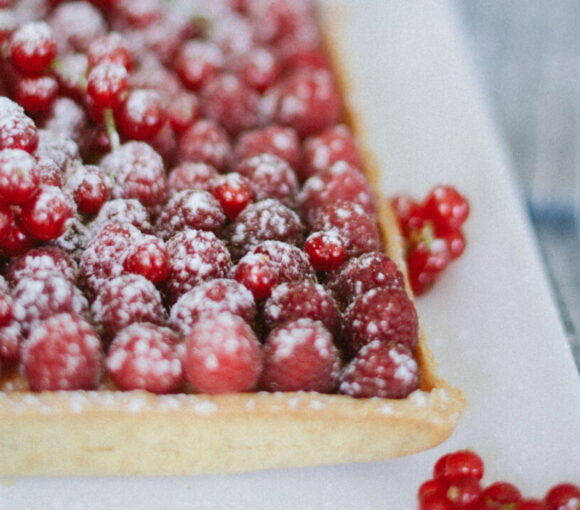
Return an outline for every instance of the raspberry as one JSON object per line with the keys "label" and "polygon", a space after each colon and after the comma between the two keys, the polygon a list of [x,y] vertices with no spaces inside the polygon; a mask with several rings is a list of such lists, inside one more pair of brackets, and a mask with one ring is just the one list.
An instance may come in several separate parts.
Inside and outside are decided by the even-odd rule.
{"label": "raspberry", "polygon": [[69,223],[68,227],[64,234],[58,238],[50,242],[51,245],[63,250],[65,252],[74,260],[78,262],[90,239],[89,230],[78,217],[74,217]]}
{"label": "raspberry", "polygon": [[88,64],[91,68],[104,61],[109,61],[124,66],[127,70],[131,70],[132,64],[132,59],[128,44],[121,34],[115,32],[111,32],[91,42],[87,52]]}
{"label": "raspberry", "polygon": [[484,503],[484,508],[489,509],[496,509],[501,510],[505,508],[505,505],[516,504],[521,498],[521,492],[513,485],[506,482],[495,482],[484,489],[482,493],[482,500]]}
{"label": "raspberry", "polygon": [[220,126],[209,120],[199,120],[182,133],[178,142],[177,154],[179,162],[189,161],[202,162],[213,166],[219,170],[225,169],[227,165],[227,160],[230,153],[230,144],[227,135]]}
{"label": "raspberry", "polygon": [[33,153],[36,149],[38,145],[38,131],[33,121],[25,115],[24,110],[17,104],[5,97],[0,97],[0,150],[7,149],[20,149],[29,153]]}
{"label": "raspberry", "polygon": [[56,163],[52,160],[45,157],[40,157],[42,158],[37,159],[37,165],[39,170],[40,178],[40,184],[51,186],[62,187],[63,183],[63,177],[61,172],[59,168]]}
{"label": "raspberry", "polygon": [[474,452],[467,450],[461,450],[447,454],[441,457],[436,463],[433,470],[433,474],[434,478],[443,479],[453,483],[464,478],[471,478],[479,481],[483,478],[484,470],[484,465],[482,459]]}
{"label": "raspberry", "polygon": [[351,303],[354,299],[372,289],[384,287],[396,287],[404,289],[404,278],[397,266],[388,256],[380,252],[370,252],[358,257],[350,259],[340,270],[330,273],[325,285],[330,290],[337,301],[344,307]]}
{"label": "raspberry", "polygon": [[258,117],[259,95],[236,76],[232,74],[222,74],[208,81],[204,87],[201,97],[201,106],[206,117],[221,125],[230,135],[235,136],[243,131],[257,127]]}
{"label": "raspberry", "polygon": [[3,290],[0,294],[0,329],[1,329],[9,325],[13,320],[13,301],[10,295]]}
{"label": "raspberry", "polygon": [[179,191],[190,189],[196,190],[211,191],[214,180],[218,177],[218,173],[216,169],[210,165],[203,163],[184,162],[172,169],[168,177],[168,188],[171,195]]}
{"label": "raspberry", "polygon": [[131,89],[147,89],[157,91],[166,102],[183,91],[182,87],[178,77],[161,63],[157,58],[150,54],[142,57],[140,68],[131,73],[130,80]]}
{"label": "raspberry", "polygon": [[194,190],[184,190],[175,194],[163,208],[157,222],[156,229],[157,233],[161,238],[166,239],[183,230],[188,228],[219,233],[225,221],[225,216],[217,200],[208,191]]}
{"label": "raspberry", "polygon": [[79,315],[84,315],[88,307],[87,300],[80,291],[68,280],[63,276],[53,273],[46,273],[24,278],[17,283],[13,290],[14,309],[14,316],[21,326],[25,336],[36,327],[39,322],[59,313],[73,313]]}
{"label": "raspberry", "polygon": [[304,68],[323,69],[329,69],[330,65],[323,51],[319,48],[298,48],[290,54],[285,57],[284,66],[287,73],[291,73]]}
{"label": "raspberry", "polygon": [[175,348],[178,338],[171,330],[151,324],[132,324],[118,333],[110,346],[105,363],[106,368],[117,387],[124,391],[136,390],[140,389],[159,394],[168,393],[178,391],[183,382],[182,365]]}
{"label": "raspberry", "polygon": [[448,244],[442,239],[427,239],[409,247],[407,253],[407,263],[410,283],[414,293],[417,295],[421,295],[431,288],[441,273],[447,266],[451,260],[451,255]]}
{"label": "raspberry", "polygon": [[192,40],[185,43],[180,49],[175,60],[175,68],[184,84],[189,88],[198,89],[219,71],[225,65],[225,59],[223,54],[219,47],[210,42]]}
{"label": "raspberry", "polygon": [[101,287],[91,307],[91,311],[95,324],[97,324],[104,339],[111,339],[122,329],[132,324],[140,322],[149,322],[162,325],[165,321],[165,311],[162,304],[160,293],[151,282],[139,275],[133,274],[126,274],[107,281]]}
{"label": "raspberry", "polygon": [[36,244],[36,240],[31,236],[20,228],[20,226],[14,221],[12,221],[5,236],[0,245],[0,251],[3,256],[12,257],[20,255],[31,249]]}
{"label": "raspberry", "polygon": [[62,172],[66,172],[70,166],[80,160],[79,153],[79,148],[76,142],[64,133],[44,129],[39,131],[39,144],[35,155],[39,158],[47,158],[52,160],[60,168]]}
{"label": "raspberry", "polygon": [[211,192],[218,201],[227,217],[231,220],[235,220],[240,213],[247,207],[252,200],[254,195],[250,181],[244,177],[237,173],[228,173],[230,174],[220,175],[213,180]]}
{"label": "raspberry", "polygon": [[90,70],[87,77],[87,93],[97,110],[101,111],[110,108],[116,108],[124,101],[128,93],[128,73],[126,67],[114,62],[104,60]]}
{"label": "raspberry", "polygon": [[86,52],[94,41],[98,39],[106,33],[106,23],[103,17],[99,11],[89,3],[84,1],[73,1],[59,4],[52,13],[49,22],[57,39],[59,47],[62,53],[66,50],[73,49],[79,52]]}
{"label": "raspberry", "polygon": [[39,77],[25,77],[18,80],[13,93],[14,99],[29,113],[38,115],[47,113],[51,108],[58,95],[58,84],[56,80],[49,76],[41,76]]}
{"label": "raspberry", "polygon": [[454,187],[441,185],[434,188],[430,192],[425,200],[423,207],[425,216],[435,222],[437,232],[440,234],[458,230],[466,220],[470,212],[469,203]]}
{"label": "raspberry", "polygon": [[167,243],[167,250],[171,264],[169,275],[165,283],[169,301],[173,303],[182,295],[203,281],[218,278],[224,278],[229,275],[231,268],[231,260],[230,255],[224,243],[216,237],[213,233],[195,230],[187,229],[173,236]]}
{"label": "raspberry", "polygon": [[97,388],[100,376],[100,365],[102,357],[101,345],[98,337],[89,323],[75,314],[64,313],[52,317],[39,324],[24,343],[22,349],[22,359],[24,372],[33,391],[77,390],[93,390]]}
{"label": "raspberry", "polygon": [[338,351],[334,345],[332,336],[322,324],[307,318],[303,318],[289,322],[273,331],[267,338],[264,350],[264,367],[261,386],[268,391],[315,391],[323,393],[330,393],[335,389],[340,366]]}
{"label": "raspberry", "polygon": [[95,235],[100,231],[102,227],[109,223],[129,223],[144,233],[149,233],[153,231],[150,215],[142,203],[135,199],[115,199],[107,202],[103,205],[95,219],[91,222],[90,227],[91,232]]}
{"label": "raspberry", "polygon": [[183,361],[185,376],[195,391],[205,393],[226,393],[250,391],[256,387],[262,370],[262,353],[260,345],[252,330],[244,320],[234,315],[225,313],[217,315],[209,315],[196,322],[185,339],[185,353]]}
{"label": "raspberry", "polygon": [[414,305],[403,289],[395,287],[382,287],[373,289],[357,297],[346,310],[344,318],[346,331],[349,338],[351,347],[355,351],[374,340],[378,340],[384,343],[393,342],[401,344],[410,348],[414,348],[418,339],[418,319]]}
{"label": "raspberry", "polygon": [[260,92],[263,92],[275,83],[280,73],[281,67],[279,62],[274,53],[266,47],[254,47],[249,52],[242,56],[236,66],[238,75],[247,85]]}
{"label": "raspberry", "polygon": [[291,208],[297,206],[298,184],[295,173],[286,161],[272,154],[264,153],[243,160],[237,165],[236,170],[239,174],[247,178],[251,185],[255,199],[259,201],[270,198],[279,200],[284,205]]}
{"label": "raspberry", "polygon": [[271,329],[291,321],[304,318],[322,322],[329,332],[336,338],[340,332],[341,320],[340,313],[335,302],[322,285],[308,281],[298,281],[300,282],[285,283],[276,287],[264,305],[263,316],[266,325]]}
{"label": "raspberry", "polygon": [[155,284],[159,283],[166,279],[169,273],[170,264],[165,244],[162,240],[152,236],[143,236],[137,243],[128,249],[124,262],[124,269],[130,273],[138,274]]}
{"label": "raspberry", "polygon": [[580,488],[577,486],[570,483],[561,483],[551,488],[545,497],[545,502],[548,510],[576,510],[580,509]]}
{"label": "raspberry", "polygon": [[20,361],[21,353],[21,347],[23,340],[21,328],[17,321],[13,320],[7,325],[0,328],[0,359],[6,362],[12,363],[16,363]]}
{"label": "raspberry", "polygon": [[50,273],[62,276],[74,284],[78,276],[78,269],[77,265],[68,254],[58,247],[48,246],[44,246],[38,248],[32,249],[12,261],[6,270],[5,275],[7,280],[11,286],[17,285],[20,280],[40,274],[45,274]]}
{"label": "raspberry", "polygon": [[77,165],[67,176],[65,189],[74,200],[77,206],[78,212],[84,214],[97,214],[110,195],[111,189],[109,180],[99,167],[88,165]]}
{"label": "raspberry", "polygon": [[164,203],[167,191],[166,176],[163,161],[159,154],[147,144],[142,142],[128,142],[109,154],[102,160],[101,165],[104,171],[115,179],[115,184],[113,188],[113,198],[135,198],[147,207],[155,206]]}
{"label": "raspberry", "polygon": [[341,236],[334,232],[315,232],[308,237],[305,243],[304,250],[307,254],[312,265],[316,270],[326,272],[338,269],[343,263],[347,256],[345,243]]}
{"label": "raspberry", "polygon": [[252,325],[254,321],[255,311],[254,299],[250,291],[234,280],[228,279],[217,279],[204,282],[182,295],[172,308],[170,314],[170,325],[183,335],[188,335],[192,327],[202,314],[217,314],[226,312],[240,317],[245,320],[248,324]]}
{"label": "raspberry", "polygon": [[37,163],[33,157],[23,150],[15,149],[5,149],[0,152],[0,199],[3,203],[10,204],[23,204],[32,198],[37,191],[40,183],[40,170]]}
{"label": "raspberry", "polygon": [[153,0],[118,0],[115,4],[115,14],[119,17],[115,21],[122,25],[142,26],[146,26],[156,21],[158,21],[162,14],[160,2]]}
{"label": "raspberry", "polygon": [[228,228],[226,233],[233,258],[238,259],[260,243],[268,240],[283,241],[290,244],[301,245],[303,241],[303,232],[304,228],[297,214],[276,200],[272,199],[267,199],[252,204],[245,208]]}
{"label": "raspberry", "polygon": [[51,29],[48,24],[42,21],[28,22],[19,27],[12,35],[9,43],[8,50],[11,62],[16,69],[20,72],[27,75],[37,75],[42,73],[50,64],[56,55],[57,51],[57,45],[52,33]]}
{"label": "raspberry", "polygon": [[167,116],[173,129],[177,132],[181,133],[194,123],[198,119],[200,112],[200,105],[197,96],[192,93],[185,92],[181,92],[171,98],[167,108]]}
{"label": "raspberry", "polygon": [[166,117],[165,109],[160,96],[157,92],[150,90],[137,89],[130,92],[127,99],[117,112],[118,125],[121,132],[126,138],[135,140],[148,141],[154,138],[161,128]]}
{"label": "raspberry", "polygon": [[296,132],[293,128],[273,125],[257,130],[248,131],[241,134],[236,143],[234,150],[234,161],[239,162],[248,158],[265,153],[273,154],[284,160],[296,171],[300,168],[301,162],[301,154],[300,141]]}
{"label": "raspberry", "polygon": [[387,344],[377,340],[373,340],[362,348],[355,357],[345,368],[340,377],[339,392],[357,398],[369,398],[373,397],[386,398],[404,398],[418,388],[419,380],[418,366],[410,350],[403,345],[391,343]]}
{"label": "raspberry", "polygon": [[362,164],[359,152],[354,139],[348,127],[344,125],[337,125],[325,131],[319,135],[306,140],[304,146],[304,164],[301,177],[305,179],[332,166],[335,162],[343,161],[356,168],[362,168]]}

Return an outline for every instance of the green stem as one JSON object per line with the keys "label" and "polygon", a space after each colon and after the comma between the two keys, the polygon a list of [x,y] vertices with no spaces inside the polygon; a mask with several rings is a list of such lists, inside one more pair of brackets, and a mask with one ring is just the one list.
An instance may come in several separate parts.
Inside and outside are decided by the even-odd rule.
{"label": "green stem", "polygon": [[112,150],[116,150],[120,145],[120,139],[116,127],[116,126],[112,108],[106,108],[103,113],[107,135]]}

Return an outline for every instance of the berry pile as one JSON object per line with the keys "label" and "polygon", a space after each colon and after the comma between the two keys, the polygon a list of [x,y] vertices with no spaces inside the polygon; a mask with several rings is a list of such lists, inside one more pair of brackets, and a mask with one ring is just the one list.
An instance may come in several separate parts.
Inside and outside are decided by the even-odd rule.
{"label": "berry pile", "polygon": [[515,485],[504,481],[498,481],[487,486],[482,485],[482,480],[484,473],[484,464],[481,458],[475,452],[468,450],[461,450],[442,456],[436,463],[433,470],[433,478],[423,483],[418,492],[419,510],[573,510],[580,510],[580,488],[570,483],[561,483],[551,488],[546,494],[542,500],[524,497]]}
{"label": "berry pile", "polygon": [[396,196],[391,200],[391,204],[396,214],[406,245],[406,257],[410,282],[415,295],[421,295],[432,287],[443,270],[448,266],[450,262],[460,257],[465,250],[466,242],[462,227],[469,215],[470,209],[468,201],[452,186],[439,185],[432,189],[421,204],[410,197],[405,195]]}
{"label": "berry pile", "polygon": [[383,252],[375,198],[365,177],[357,145],[344,121],[340,95],[321,45],[311,0],[113,1],[14,0],[1,4],[0,53],[0,358],[5,367],[18,367],[34,391],[92,389],[113,383],[119,390],[143,389],[155,393],[187,391],[215,393],[259,390],[339,392],[355,397],[403,398],[419,387],[420,375],[414,352],[418,338],[417,314],[396,266]]}

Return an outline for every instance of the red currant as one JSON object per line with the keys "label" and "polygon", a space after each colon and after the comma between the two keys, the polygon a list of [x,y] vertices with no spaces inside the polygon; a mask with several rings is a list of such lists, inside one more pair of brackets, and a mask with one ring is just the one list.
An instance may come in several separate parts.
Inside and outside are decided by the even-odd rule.
{"label": "red currant", "polygon": [[7,149],[19,149],[33,154],[39,143],[39,136],[38,131],[33,121],[25,115],[23,108],[19,105],[6,97],[0,96],[0,150]]}
{"label": "red currant", "polygon": [[427,291],[435,282],[439,275],[447,266],[451,259],[449,248],[446,242],[441,239],[435,239],[431,241],[421,241],[417,244],[411,245],[407,254],[407,262],[411,286],[415,295],[420,295]]}
{"label": "red currant", "polygon": [[434,188],[428,195],[424,203],[425,216],[435,222],[437,232],[440,233],[458,230],[465,221],[469,215],[470,209],[468,201],[453,187],[440,185]]}
{"label": "red currant", "polygon": [[418,497],[419,501],[421,501],[428,496],[435,495],[441,496],[445,495],[449,484],[445,480],[439,479],[432,479],[424,482],[419,488],[418,493]]}
{"label": "red currant", "polygon": [[56,55],[57,51],[57,45],[52,33],[52,31],[48,24],[42,21],[26,23],[13,33],[10,42],[8,49],[11,61],[15,68],[24,74],[37,75],[42,73],[52,61]]}
{"label": "red currant", "polygon": [[521,498],[521,492],[513,485],[506,482],[495,482],[483,490],[482,495],[482,499],[484,504],[484,508],[489,509],[493,509],[504,510],[506,505],[517,503]]}
{"label": "red currant", "polygon": [[56,80],[49,76],[41,76],[39,77],[25,77],[19,80],[15,86],[14,95],[15,100],[28,112],[32,114],[42,114],[48,112],[57,97],[58,91],[58,84]]}
{"label": "red currant", "polygon": [[272,290],[278,283],[278,275],[270,260],[266,255],[256,254],[248,254],[240,261],[235,270],[234,275],[235,279],[251,291],[256,301],[260,301],[268,298],[271,294]]}
{"label": "red currant", "polygon": [[147,141],[153,138],[160,130],[165,119],[165,110],[161,98],[157,92],[148,90],[138,90],[131,91],[126,101],[121,107],[118,112],[118,123],[121,133],[127,138],[137,140]]}
{"label": "red currant", "polygon": [[422,228],[425,222],[424,212],[422,206],[411,197],[407,195],[399,195],[391,198],[391,205],[395,213],[404,237],[408,238],[411,234],[414,231]]}
{"label": "red currant", "polygon": [[132,57],[127,43],[119,33],[111,32],[93,41],[90,45],[87,53],[88,63],[91,68],[104,61],[109,61],[119,64],[129,70],[131,70],[132,64]]}
{"label": "red currant", "polygon": [[253,193],[251,185],[248,179],[237,173],[230,173],[218,177],[214,182],[212,190],[213,195],[217,199],[226,215],[230,220],[234,220],[248,205],[253,200]]}
{"label": "red currant", "polygon": [[199,100],[195,94],[186,92],[181,92],[171,98],[167,107],[167,117],[173,129],[178,132],[183,132],[198,119],[200,112]]}
{"label": "red currant", "polygon": [[430,494],[420,500],[419,510],[456,510],[455,505],[448,501],[444,495],[438,494]]}
{"label": "red currant", "polygon": [[462,478],[460,479],[456,479],[452,482],[447,491],[447,499],[460,508],[473,509],[481,501],[482,489],[479,481],[473,478]]}
{"label": "red currant", "polygon": [[163,241],[153,236],[144,236],[138,243],[130,248],[124,263],[124,267],[126,271],[144,276],[145,278],[154,283],[159,283],[168,277],[170,266],[169,258]]}
{"label": "red currant", "polygon": [[476,480],[481,480],[484,472],[484,465],[482,459],[474,452],[467,450],[461,450],[452,453],[446,454],[438,460],[434,467],[433,474],[434,478],[447,480],[453,482],[466,478],[470,478]]}
{"label": "red currant", "polygon": [[105,60],[95,66],[89,73],[87,79],[87,93],[97,109],[102,110],[109,108],[114,108],[121,104],[127,95],[128,91],[128,74],[127,70],[123,65]]}
{"label": "red currant", "polygon": [[15,149],[6,149],[0,152],[0,201],[7,204],[23,204],[32,198],[37,191],[40,183],[40,172],[36,160],[29,154],[23,150]]}
{"label": "red currant", "polygon": [[310,235],[306,241],[304,249],[309,258],[311,263],[315,270],[320,271],[332,271],[337,269],[342,265],[346,258],[346,249],[345,244],[341,237],[336,233],[331,231],[329,232],[316,232]]}
{"label": "red currant", "polygon": [[580,510],[580,489],[578,486],[568,483],[562,483],[551,488],[545,497],[545,502],[547,506],[548,510]]}
{"label": "red currant", "polygon": [[515,510],[547,510],[546,505],[542,501],[535,499],[529,498],[531,499],[521,499],[515,506]]}
{"label": "red currant", "polygon": [[89,165],[79,165],[75,169],[68,177],[66,185],[66,189],[70,192],[77,206],[78,212],[85,214],[96,214],[110,197],[111,188],[108,179],[101,170],[97,167]]}

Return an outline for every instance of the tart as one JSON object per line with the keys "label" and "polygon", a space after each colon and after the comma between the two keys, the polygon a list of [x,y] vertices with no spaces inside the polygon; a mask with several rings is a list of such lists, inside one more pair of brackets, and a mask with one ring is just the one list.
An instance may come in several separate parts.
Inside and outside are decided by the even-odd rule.
{"label": "tart", "polygon": [[[153,2],[139,9],[136,2],[63,3],[26,15],[0,36],[7,50],[3,66],[13,74],[0,84],[0,92],[25,105],[26,113],[9,98],[0,98],[0,109],[15,129],[9,137],[0,121],[0,165],[4,176],[17,155],[20,177],[0,184],[1,250],[5,259],[6,301],[14,305],[14,318],[0,329],[0,352],[3,363],[0,400],[0,475],[175,475],[228,472],[377,460],[411,454],[435,446],[450,436],[465,406],[462,393],[437,376],[405,275],[402,245],[393,211],[378,195],[378,168],[364,147],[361,121],[349,105],[348,82],[335,13],[321,7],[318,18],[309,1],[269,0],[225,1],[205,4],[183,2],[181,17]],[[82,33],[66,22],[80,15],[87,19]],[[50,81],[34,84],[43,94],[26,93],[41,75]],[[59,98],[50,96],[56,82]]]}

